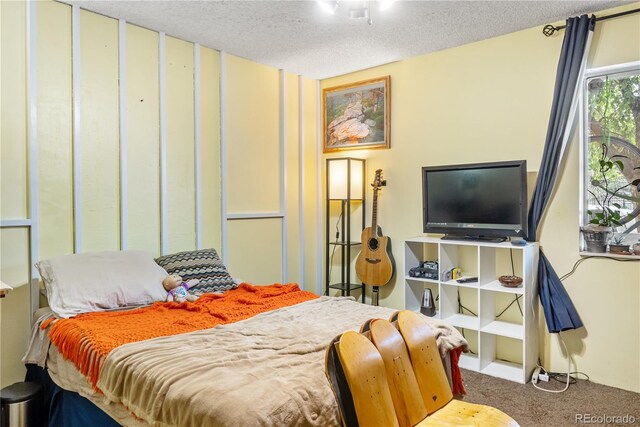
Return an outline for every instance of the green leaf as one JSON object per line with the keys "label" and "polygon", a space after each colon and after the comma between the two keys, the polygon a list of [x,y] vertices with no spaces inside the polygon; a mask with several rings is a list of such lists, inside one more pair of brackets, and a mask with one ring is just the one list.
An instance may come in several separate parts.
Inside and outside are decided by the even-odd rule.
{"label": "green leaf", "polygon": [[612,203],[613,206],[619,209],[621,208],[621,205],[618,203]]}

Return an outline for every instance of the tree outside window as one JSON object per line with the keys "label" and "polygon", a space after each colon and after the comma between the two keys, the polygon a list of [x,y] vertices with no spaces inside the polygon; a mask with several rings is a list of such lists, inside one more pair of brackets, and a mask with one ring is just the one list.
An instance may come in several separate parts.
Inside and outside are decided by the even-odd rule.
{"label": "tree outside window", "polygon": [[629,71],[589,76],[586,81],[586,96],[587,102],[586,115],[585,161],[584,224],[588,223],[614,227],[615,239],[629,245],[637,241],[640,227],[640,66]]}

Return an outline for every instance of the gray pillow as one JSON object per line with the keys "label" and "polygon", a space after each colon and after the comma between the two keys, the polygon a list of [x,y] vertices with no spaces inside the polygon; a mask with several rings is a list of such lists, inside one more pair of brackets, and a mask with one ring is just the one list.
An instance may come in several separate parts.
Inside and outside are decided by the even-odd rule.
{"label": "gray pillow", "polygon": [[166,292],[161,284],[167,273],[155,263],[149,253],[142,251],[110,251],[108,252],[94,252],[60,256],[38,262],[36,266],[44,282],[50,307],[59,317],[68,318],[82,313],[107,310],[124,307],[150,304],[156,301],[166,300]]}
{"label": "gray pillow", "polygon": [[156,258],[156,262],[170,274],[175,274],[179,275],[186,281],[192,279],[199,279],[200,283],[190,289],[190,293],[198,296],[205,293],[220,292],[238,287],[228,272],[224,264],[214,249],[201,249],[203,250],[187,251],[181,252]]}

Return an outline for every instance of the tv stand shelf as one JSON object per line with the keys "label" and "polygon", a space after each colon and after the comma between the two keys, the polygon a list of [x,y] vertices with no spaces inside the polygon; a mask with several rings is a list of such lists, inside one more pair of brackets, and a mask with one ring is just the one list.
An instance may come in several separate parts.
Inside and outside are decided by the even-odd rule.
{"label": "tv stand shelf", "polygon": [[[451,324],[463,333],[474,353],[463,353],[460,360],[460,367],[521,383],[529,382],[538,358],[538,337],[537,322],[538,318],[537,285],[538,243],[528,243],[524,246],[514,246],[507,242],[495,242],[460,240],[444,240],[432,237],[417,237],[404,241],[405,308],[419,312],[425,287],[431,289],[436,305],[436,317]],[[409,270],[427,260],[431,261],[438,260],[440,273],[455,267],[461,268],[463,277],[479,277],[477,282],[459,283],[455,280],[446,281],[409,277]],[[521,287],[511,288],[502,286],[498,280],[499,275],[512,275],[511,256],[513,256],[515,274],[523,278]],[[519,312],[516,302],[504,315],[497,317],[517,297],[524,315]]]}
{"label": "tv stand shelf", "polygon": [[484,236],[462,235],[458,235],[452,234],[454,235],[444,235],[440,240],[457,241],[484,242],[489,243],[501,243],[507,240],[505,238],[501,238]]}

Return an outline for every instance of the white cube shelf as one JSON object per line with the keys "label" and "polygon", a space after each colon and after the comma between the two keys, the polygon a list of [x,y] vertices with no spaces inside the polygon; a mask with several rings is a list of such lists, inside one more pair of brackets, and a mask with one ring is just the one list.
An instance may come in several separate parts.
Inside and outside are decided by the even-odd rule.
{"label": "white cube shelf", "polygon": [[[497,243],[442,240],[434,237],[417,237],[404,241],[405,308],[416,311],[420,310],[424,288],[430,288],[436,303],[436,317],[473,334],[478,346],[476,354],[463,354],[460,360],[460,367],[522,383],[529,381],[538,359],[538,333],[537,329],[538,309],[537,271],[538,259],[538,243],[529,243],[525,246],[513,246],[509,242]],[[478,282],[459,283],[455,280],[446,281],[409,277],[409,270],[427,260],[431,261],[438,260],[440,272],[456,267],[461,268],[463,277],[478,276]],[[495,318],[507,301],[511,301],[518,296],[523,315]],[[498,280],[500,275],[512,275],[511,256],[516,275],[523,278],[522,286],[511,288],[502,286]],[[468,310],[460,310],[459,294],[464,305]]]}

